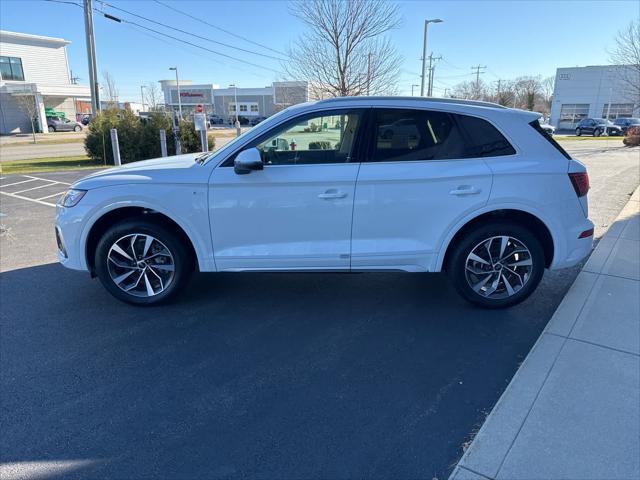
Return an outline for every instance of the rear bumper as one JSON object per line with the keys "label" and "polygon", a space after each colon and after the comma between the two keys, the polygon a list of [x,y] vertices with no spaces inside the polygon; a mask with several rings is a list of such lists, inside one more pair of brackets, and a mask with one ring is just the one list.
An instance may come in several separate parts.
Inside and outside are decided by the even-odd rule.
{"label": "rear bumper", "polygon": [[581,233],[593,228],[595,226],[587,217],[584,221],[567,230],[566,233],[566,246],[562,255],[556,255],[561,252],[557,251],[549,270],[554,270],[571,267],[578,264],[590,254],[593,247],[593,235],[583,238],[579,238]]}

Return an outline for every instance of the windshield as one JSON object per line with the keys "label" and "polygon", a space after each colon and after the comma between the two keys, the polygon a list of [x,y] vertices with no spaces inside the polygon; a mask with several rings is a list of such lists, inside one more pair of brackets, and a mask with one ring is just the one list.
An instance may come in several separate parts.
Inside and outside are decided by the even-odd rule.
{"label": "windshield", "polygon": [[290,107],[273,115],[261,123],[257,126],[249,129],[244,132],[239,136],[232,140],[228,143],[219,149],[211,153],[206,157],[200,160],[203,164],[207,162],[218,155],[219,153],[228,151],[233,149],[247,137],[247,135],[254,131],[254,129],[260,129],[260,131],[269,128],[271,124],[275,122],[287,112],[288,112],[291,107]]}

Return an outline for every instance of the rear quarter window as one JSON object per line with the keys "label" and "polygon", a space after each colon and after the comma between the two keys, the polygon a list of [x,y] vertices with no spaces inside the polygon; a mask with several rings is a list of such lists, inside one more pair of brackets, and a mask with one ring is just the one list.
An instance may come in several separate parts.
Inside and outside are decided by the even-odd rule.
{"label": "rear quarter window", "polygon": [[465,115],[455,114],[456,121],[465,134],[466,138],[465,158],[475,158],[499,156],[513,155],[517,153],[513,147],[509,142],[492,124],[485,120],[475,117]]}
{"label": "rear quarter window", "polygon": [[537,132],[541,135],[557,150],[563,155],[566,159],[571,160],[571,156],[558,144],[556,140],[551,137],[540,125],[539,121],[537,119],[528,124]]}

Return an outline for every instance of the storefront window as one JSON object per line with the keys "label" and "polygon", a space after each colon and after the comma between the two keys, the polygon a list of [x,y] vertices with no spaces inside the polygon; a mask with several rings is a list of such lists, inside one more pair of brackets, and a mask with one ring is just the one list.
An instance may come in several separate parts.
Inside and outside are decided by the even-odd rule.
{"label": "storefront window", "polygon": [[16,57],[12,57],[0,56],[0,75],[2,80],[24,81],[24,74],[21,59]]}
{"label": "storefront window", "polygon": [[577,124],[581,120],[588,117],[589,110],[590,104],[564,104],[561,106],[560,119],[560,123],[569,124]]}
{"label": "storefront window", "polygon": [[241,104],[240,107],[240,111],[243,112],[247,112],[247,105],[245,104]]}
{"label": "storefront window", "polygon": [[259,110],[258,111],[258,106],[256,105],[251,105],[250,108],[251,112],[258,112]]}
{"label": "storefront window", "polygon": [[633,115],[633,104],[611,104],[610,109],[608,104],[604,104],[603,109],[602,118],[607,118],[607,113],[609,119],[612,120],[619,118],[631,118]]}

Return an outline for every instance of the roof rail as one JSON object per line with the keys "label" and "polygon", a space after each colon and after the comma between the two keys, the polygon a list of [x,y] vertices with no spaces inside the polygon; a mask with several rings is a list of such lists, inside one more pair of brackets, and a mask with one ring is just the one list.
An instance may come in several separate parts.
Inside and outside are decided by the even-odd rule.
{"label": "roof rail", "polygon": [[504,109],[509,108],[499,104],[485,101],[471,100],[452,98],[417,97],[415,96],[346,96],[342,97],[336,97],[320,100],[316,103],[330,103],[339,101],[352,100],[403,100],[422,101],[434,103],[469,105],[481,106]]}

